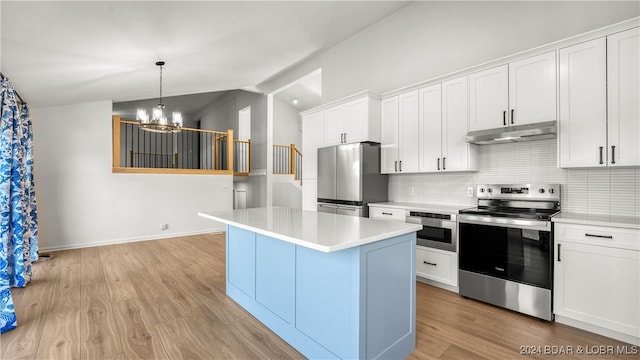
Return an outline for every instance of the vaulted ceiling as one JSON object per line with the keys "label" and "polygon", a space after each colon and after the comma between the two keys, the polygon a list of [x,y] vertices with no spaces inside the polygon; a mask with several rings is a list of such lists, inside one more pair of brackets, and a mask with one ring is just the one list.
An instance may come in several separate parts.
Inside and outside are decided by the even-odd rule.
{"label": "vaulted ceiling", "polygon": [[1,24],[1,71],[9,77],[25,100],[35,106],[51,106],[103,100],[125,101],[158,97],[158,69],[154,64],[158,59],[166,62],[163,73],[164,95],[170,96],[237,89],[251,89],[309,57],[325,50],[405,6],[406,1],[177,1],[68,1],[4,1],[0,4]]}

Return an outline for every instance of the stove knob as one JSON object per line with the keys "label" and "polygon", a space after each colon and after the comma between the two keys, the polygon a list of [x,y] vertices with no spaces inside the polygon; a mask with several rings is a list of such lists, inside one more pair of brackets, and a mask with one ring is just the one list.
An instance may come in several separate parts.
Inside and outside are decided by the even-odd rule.
{"label": "stove knob", "polygon": [[539,191],[539,193],[543,194],[545,191],[543,188],[540,188]]}
{"label": "stove knob", "polygon": [[483,193],[485,192],[485,189],[484,188],[480,188],[480,192]]}
{"label": "stove knob", "polygon": [[493,188],[489,188],[487,191],[490,193],[492,193],[493,190],[491,189]]}
{"label": "stove knob", "polygon": [[551,188],[547,191],[551,194],[555,193],[555,189]]}

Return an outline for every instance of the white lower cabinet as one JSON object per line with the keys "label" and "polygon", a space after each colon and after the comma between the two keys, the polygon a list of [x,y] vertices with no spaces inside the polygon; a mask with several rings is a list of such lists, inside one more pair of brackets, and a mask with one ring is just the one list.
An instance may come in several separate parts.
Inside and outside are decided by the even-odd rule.
{"label": "white lower cabinet", "polygon": [[369,206],[369,218],[380,220],[404,222],[406,221],[406,210],[402,209],[393,209],[385,207],[381,207]]}
{"label": "white lower cabinet", "polygon": [[631,229],[555,223],[555,238],[556,246],[554,274],[554,310],[556,321],[631,343],[640,345],[640,253],[638,246],[640,231]]}
{"label": "white lower cabinet", "polygon": [[458,283],[458,262],[457,253],[436,249],[417,246],[416,251],[416,275],[426,279],[435,281],[437,287],[437,283],[444,284],[446,289],[453,290],[457,289]]}

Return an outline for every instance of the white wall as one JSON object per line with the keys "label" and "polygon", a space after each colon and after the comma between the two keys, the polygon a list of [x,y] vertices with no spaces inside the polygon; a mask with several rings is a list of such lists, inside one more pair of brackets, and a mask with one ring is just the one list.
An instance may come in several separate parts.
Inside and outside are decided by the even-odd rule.
{"label": "white wall", "polygon": [[389,200],[393,201],[474,206],[478,198],[467,198],[467,187],[474,187],[478,184],[515,183],[561,183],[561,211],[594,214],[629,216],[640,216],[640,168],[561,169],[556,166],[557,158],[557,141],[547,140],[519,143],[487,145],[479,147],[479,172],[391,175],[389,181]]}
{"label": "white wall", "polygon": [[301,149],[301,139],[302,137],[300,117],[299,113],[300,111],[288,103],[274,97],[274,113],[273,136],[273,144],[286,145],[295,144],[298,149]]}
{"label": "white wall", "polygon": [[[203,108],[196,116],[201,119],[201,128],[219,131],[234,130],[234,138],[237,139],[238,123],[238,111],[248,106],[251,106],[251,164],[252,170],[266,170],[267,154],[271,154],[267,150],[267,107],[266,96],[241,90],[236,90],[228,92]],[[234,183],[234,188],[247,189],[247,207],[261,207],[266,206],[266,175],[252,176],[245,181]]]}
{"label": "white wall", "polygon": [[260,86],[265,92],[273,91],[318,68],[322,68],[323,102],[328,102],[365,90],[383,93],[440,76],[604,26],[640,15],[640,2],[634,1],[619,2],[615,1],[536,1],[532,2],[512,1],[486,2],[482,1],[458,2],[417,1],[401,9],[395,13],[319,55],[312,57],[301,64]]}
{"label": "white wall", "polygon": [[[110,101],[84,104],[33,109],[35,179],[39,224],[39,241],[42,250],[72,248],[217,231],[224,230],[224,225],[198,217],[197,211],[210,210],[227,210],[232,208],[232,176],[218,175],[115,174],[111,172],[112,162],[112,105]],[[164,231],[160,230],[161,223],[167,223],[170,227]]]}

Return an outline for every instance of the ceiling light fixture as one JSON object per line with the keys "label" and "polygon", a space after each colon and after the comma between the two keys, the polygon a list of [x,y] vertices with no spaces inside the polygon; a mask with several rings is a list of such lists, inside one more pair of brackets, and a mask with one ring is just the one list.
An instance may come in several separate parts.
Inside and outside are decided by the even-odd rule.
{"label": "ceiling light fixture", "polygon": [[297,97],[294,97],[292,103],[295,105],[299,104],[297,103],[299,102]]}
{"label": "ceiling light fixture", "polygon": [[162,100],[162,67],[166,63],[163,61],[159,61],[154,64],[160,67],[160,93],[158,106],[152,109],[152,116],[150,119],[147,110],[141,108],[137,109],[137,120],[140,124],[139,126],[144,130],[152,132],[163,133],[173,133],[181,131],[182,126],[183,124],[181,112],[172,112],[172,121],[169,123],[164,113],[165,106]]}

